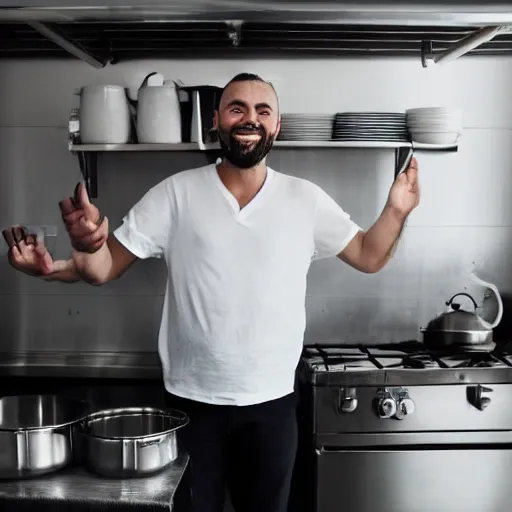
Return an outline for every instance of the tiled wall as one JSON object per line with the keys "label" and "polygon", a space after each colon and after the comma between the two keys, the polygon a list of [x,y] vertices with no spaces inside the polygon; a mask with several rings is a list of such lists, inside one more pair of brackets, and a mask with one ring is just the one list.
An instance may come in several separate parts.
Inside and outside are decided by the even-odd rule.
{"label": "tiled wall", "polygon": [[[512,294],[512,105],[512,58],[465,58],[439,69],[423,69],[418,59],[360,59],[181,61],[136,61],[98,70],[78,61],[0,61],[0,224],[57,224],[60,230],[55,253],[61,258],[69,256],[69,245],[60,220],[58,201],[70,193],[80,177],[77,160],[67,150],[67,121],[69,110],[78,103],[74,90],[87,83],[115,83],[136,88],[147,72],[156,70],[187,84],[213,83],[221,85],[239,71],[255,71],[274,81],[279,93],[282,112],[332,112],[348,110],[402,111],[413,106],[451,105],[463,108],[465,131],[458,154],[418,153],[423,196],[421,204],[410,218],[393,261],[378,275],[362,275],[336,260],[316,262],[310,270],[307,304],[308,325],[305,342],[382,342],[418,338],[420,328],[441,309],[445,300],[468,284],[467,275],[474,261],[480,277],[498,284],[505,300],[505,317],[496,334],[506,339],[512,329],[507,318]],[[97,289],[81,283],[72,285],[42,282],[13,272],[5,260],[6,247],[0,243],[0,350],[18,349],[41,350],[114,350],[145,351],[155,349],[166,273],[160,261],[139,262],[120,280]],[[269,161],[276,170],[313,180],[325,189],[365,228],[370,226],[382,209],[393,178],[394,156],[392,150],[274,149]],[[102,154],[99,159],[99,206],[115,227],[128,209],[148,188],[172,173],[207,163],[206,155],[198,153]],[[485,308],[491,316],[495,305],[490,299]],[[482,290],[476,290],[477,299],[482,303]]]}

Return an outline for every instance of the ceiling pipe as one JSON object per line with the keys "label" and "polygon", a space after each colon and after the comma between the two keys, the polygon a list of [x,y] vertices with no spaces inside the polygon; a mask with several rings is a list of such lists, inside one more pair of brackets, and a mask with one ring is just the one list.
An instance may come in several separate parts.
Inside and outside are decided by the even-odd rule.
{"label": "ceiling pipe", "polygon": [[61,32],[42,23],[35,21],[30,21],[26,23],[42,35],[56,44],[69,53],[96,68],[100,69],[104,67],[108,61],[107,59],[99,60],[77,43],[72,41],[61,33]]}
{"label": "ceiling pipe", "polygon": [[486,27],[471,34],[462,39],[455,45],[451,48],[443,52],[433,55],[432,50],[431,42],[427,42],[422,45],[422,61],[423,67],[427,67],[431,65],[440,65],[448,63],[455,60],[485,43],[490,41],[501,32],[509,29],[509,27],[499,26]]}

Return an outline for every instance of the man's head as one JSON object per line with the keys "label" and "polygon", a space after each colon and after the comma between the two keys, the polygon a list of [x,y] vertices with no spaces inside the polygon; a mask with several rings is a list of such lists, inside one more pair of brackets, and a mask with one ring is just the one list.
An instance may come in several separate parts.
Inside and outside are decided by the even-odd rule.
{"label": "man's head", "polygon": [[221,94],[218,109],[215,114],[214,125],[218,132],[223,156],[234,165],[240,168],[251,168],[260,163],[268,154],[279,131],[280,125],[279,106],[276,91],[272,85],[257,75],[244,73],[236,76],[228,83]]}

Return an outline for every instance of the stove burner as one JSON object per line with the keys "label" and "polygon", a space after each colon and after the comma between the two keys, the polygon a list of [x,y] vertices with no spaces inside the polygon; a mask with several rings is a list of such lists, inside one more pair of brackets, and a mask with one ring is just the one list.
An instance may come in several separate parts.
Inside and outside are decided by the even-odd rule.
{"label": "stove burner", "polygon": [[484,351],[451,351],[435,352],[427,350],[422,343],[413,341],[403,343],[372,346],[354,345],[317,345],[305,347],[304,356],[315,369],[327,371],[334,370],[340,371],[383,370],[417,370],[471,368],[481,368],[512,367],[512,354],[494,354]]}
{"label": "stove burner", "polygon": [[490,354],[484,353],[473,353],[465,355],[463,354],[458,354],[450,356],[446,356],[440,357],[440,361],[448,368],[464,368],[493,367],[506,367],[508,365]]}

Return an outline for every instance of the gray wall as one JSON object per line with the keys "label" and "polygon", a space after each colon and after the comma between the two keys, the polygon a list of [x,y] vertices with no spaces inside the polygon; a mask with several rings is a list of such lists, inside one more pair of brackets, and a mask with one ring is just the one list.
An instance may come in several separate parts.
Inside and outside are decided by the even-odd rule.
{"label": "gray wall", "polygon": [[[510,199],[512,160],[512,58],[465,58],[441,69],[423,70],[418,59],[348,60],[258,60],[134,62],[97,70],[77,61],[0,61],[0,226],[16,223],[58,225],[59,234],[55,251],[58,258],[67,258],[71,250],[59,216],[58,201],[70,194],[80,177],[77,160],[67,150],[67,121],[69,110],[78,103],[73,90],[87,83],[114,83],[136,88],[147,72],[156,70],[188,84],[209,83],[222,84],[240,70],[256,71],[274,81],[280,95],[282,112],[333,112],[347,110],[403,110],[414,106],[451,105],[463,108],[465,130],[458,154],[419,153],[423,197],[420,207],[411,215],[394,260],[378,275],[362,275],[336,260],[316,262],[310,270],[307,303],[308,325],[305,342],[383,342],[419,338],[419,328],[442,309],[443,301],[470,284],[467,278],[473,261],[481,278],[497,283],[506,301],[512,292],[512,203]],[[97,289],[81,283],[72,285],[42,282],[14,272],[6,263],[6,246],[0,243],[0,350],[155,351],[166,273],[164,266],[158,261],[141,261],[119,281]],[[393,150],[281,149],[272,152],[269,164],[282,172],[308,178],[326,189],[361,226],[369,228],[383,207],[393,176]],[[128,208],[152,186],[173,172],[207,163],[204,153],[138,154],[102,154],[99,159],[99,197],[96,202],[115,228]],[[506,340],[510,328],[507,320],[509,304],[497,335]],[[486,300],[487,315],[492,315],[495,303]],[[482,290],[470,288],[482,303]]]}

